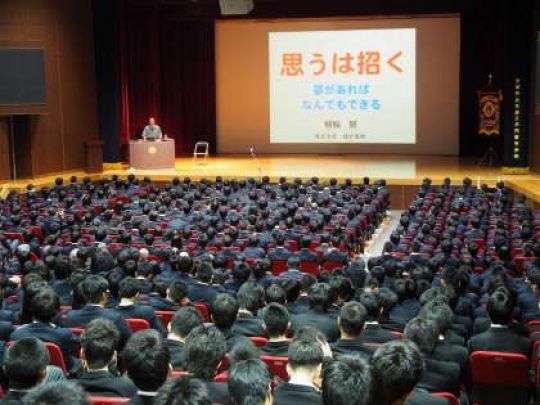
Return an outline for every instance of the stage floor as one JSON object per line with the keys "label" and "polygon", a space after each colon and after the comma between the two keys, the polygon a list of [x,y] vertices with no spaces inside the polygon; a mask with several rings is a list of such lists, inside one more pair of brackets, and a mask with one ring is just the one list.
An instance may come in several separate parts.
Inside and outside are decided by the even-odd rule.
{"label": "stage floor", "polygon": [[[128,165],[105,165],[105,171],[90,176],[95,179],[113,175],[125,176],[131,172],[138,176],[148,176],[157,181],[169,180],[175,176],[182,178],[188,175],[193,181],[203,178],[214,179],[217,175],[226,178],[236,178],[268,176],[275,182],[281,176],[306,179],[316,176],[323,180],[334,177],[341,181],[350,177],[356,182],[367,176],[373,179],[384,178],[390,186],[417,186],[423,178],[429,177],[438,183],[448,176],[455,182],[459,182],[468,175],[476,185],[479,181],[491,185],[501,178],[509,185],[540,202],[540,176],[533,173],[526,175],[504,175],[501,168],[478,167],[474,159],[464,159],[456,157],[434,156],[370,155],[264,155],[254,158],[249,155],[226,155],[211,157],[203,164],[194,162],[192,157],[176,158],[175,169],[161,170],[130,170]],[[80,170],[52,174],[31,179],[20,179],[15,182],[0,183],[0,187],[22,189],[30,182],[38,186],[52,183],[57,176],[62,176],[67,180],[71,175],[84,176],[88,174]]]}

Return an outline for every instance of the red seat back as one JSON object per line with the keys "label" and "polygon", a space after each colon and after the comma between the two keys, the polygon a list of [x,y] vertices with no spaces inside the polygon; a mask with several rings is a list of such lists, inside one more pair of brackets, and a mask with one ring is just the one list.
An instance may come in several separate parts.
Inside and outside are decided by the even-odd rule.
{"label": "red seat back", "polygon": [[268,339],[264,337],[251,337],[249,338],[252,343],[258,347],[263,346],[268,342]]}
{"label": "red seat back", "polygon": [[[49,364],[59,367],[63,372],[65,374],[69,373],[68,372],[63,356],[62,352],[59,346],[54,343],[48,342],[44,342],[45,345],[49,354]],[[8,347],[14,344],[16,341],[10,341],[6,343]]]}
{"label": "red seat back", "polygon": [[150,324],[147,320],[143,319],[139,319],[129,318],[130,319],[126,319],[126,323],[127,323],[132,333],[136,333],[138,331],[146,329],[150,329]]}
{"label": "red seat back", "polygon": [[528,374],[529,361],[525,355],[514,353],[493,352],[485,351],[477,351],[470,355],[470,362],[473,384],[496,384],[494,385],[513,387],[511,386],[527,387],[529,383]]}
{"label": "red seat back", "polygon": [[156,310],[155,312],[157,317],[158,317],[165,328],[167,328],[167,327],[175,313],[174,311],[160,311]]}
{"label": "red seat back", "polygon": [[319,267],[318,263],[309,261],[302,261],[300,265],[300,270],[303,272],[311,274],[316,277],[320,276],[319,275]]}
{"label": "red seat back", "polygon": [[272,275],[277,276],[283,272],[287,271],[288,266],[287,265],[287,260],[273,260],[272,263]]}
{"label": "red seat back", "polygon": [[90,405],[109,405],[126,404],[129,402],[130,398],[113,397],[104,397],[92,396],[88,398],[89,402]]}
{"label": "red seat back", "polygon": [[344,264],[340,262],[332,261],[325,261],[322,266],[324,270],[329,271],[327,272],[332,272],[336,269],[344,266]]}
{"label": "red seat back", "polygon": [[208,308],[205,304],[201,303],[195,303],[194,305],[199,312],[203,318],[204,322],[211,322],[211,318],[209,309]]}
{"label": "red seat back", "polygon": [[289,378],[287,370],[288,358],[286,357],[282,357],[268,356],[262,355],[264,356],[260,356],[261,360],[266,363],[270,371],[274,376],[279,377],[287,382]]}
{"label": "red seat back", "polygon": [[460,405],[460,403],[458,399],[456,398],[454,394],[447,392],[436,392],[438,393],[433,393],[431,394],[432,396],[442,398],[447,400],[448,404],[449,405]]}
{"label": "red seat back", "polygon": [[183,377],[188,375],[190,374],[186,371],[177,371],[173,370],[170,372],[170,376],[174,378],[181,377]]}

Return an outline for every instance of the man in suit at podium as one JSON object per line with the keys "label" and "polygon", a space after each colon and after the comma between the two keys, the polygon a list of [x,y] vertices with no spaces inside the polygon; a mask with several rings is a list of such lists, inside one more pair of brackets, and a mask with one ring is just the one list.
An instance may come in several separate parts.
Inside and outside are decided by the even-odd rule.
{"label": "man in suit at podium", "polygon": [[151,117],[150,116],[148,125],[146,125],[143,131],[142,136],[143,140],[148,141],[162,140],[162,133],[161,129],[156,123],[155,117]]}

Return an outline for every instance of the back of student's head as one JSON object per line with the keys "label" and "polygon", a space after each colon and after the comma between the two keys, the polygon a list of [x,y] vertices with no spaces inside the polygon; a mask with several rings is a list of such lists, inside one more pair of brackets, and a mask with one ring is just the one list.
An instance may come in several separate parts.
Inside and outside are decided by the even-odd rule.
{"label": "back of student's head", "polygon": [[264,289],[257,283],[253,281],[247,281],[239,288],[237,296],[238,303],[240,308],[250,311],[252,314],[256,315],[258,310],[264,305]]}
{"label": "back of student's head", "polygon": [[309,339],[300,339],[294,338],[289,347],[288,354],[289,363],[288,364],[291,370],[302,369],[313,369],[321,365],[323,360],[324,356],[321,346],[317,344],[314,344],[314,341]]}
{"label": "back of student's head", "polygon": [[249,359],[234,364],[229,371],[228,376],[228,385],[230,401],[232,405],[262,405],[271,395],[271,387],[272,377],[266,365],[260,359]]}
{"label": "back of student's head", "polygon": [[229,351],[228,355],[229,363],[233,365],[241,361],[252,359],[258,359],[260,356],[260,352],[257,346],[246,337],[241,336],[236,339],[234,344]]}
{"label": "back of student's head", "polygon": [[107,281],[104,277],[97,275],[88,275],[79,285],[80,291],[84,300],[86,304],[97,304],[101,302],[104,296],[109,290],[109,285]]}
{"label": "back of student's head", "polygon": [[487,304],[487,311],[492,323],[497,324],[505,325],[509,323],[512,319],[513,307],[513,303],[510,294],[505,293],[500,290],[496,290],[489,298]]}
{"label": "back of student's head", "polygon": [[195,377],[209,380],[213,378],[219,364],[225,355],[226,349],[226,342],[222,333],[214,325],[202,325],[193,329],[189,334],[185,342],[184,351],[186,370]]}
{"label": "back of student's head", "polygon": [[286,292],[280,285],[272,284],[266,288],[265,293],[265,300],[267,304],[274,303],[278,303],[284,305],[286,304],[287,300]]}
{"label": "back of student's head", "polygon": [[34,295],[31,300],[31,311],[34,319],[38,321],[49,323],[56,315],[59,309],[59,300],[57,295],[53,289],[49,287],[46,287]]}
{"label": "back of student's head", "polygon": [[168,289],[169,293],[169,297],[173,302],[177,303],[181,303],[181,301],[185,299],[188,295],[188,288],[187,284],[181,281],[175,281],[170,284]]}
{"label": "back of student's head", "polygon": [[107,366],[112,360],[120,341],[120,333],[115,325],[108,319],[98,318],[91,321],[87,326],[81,338],[81,346],[84,359],[88,367],[92,369],[98,369]]}
{"label": "back of student's head", "polygon": [[438,335],[435,323],[431,320],[420,317],[416,317],[409,321],[404,330],[404,337],[415,343],[420,350],[424,353],[432,353],[434,350],[438,340]]}
{"label": "back of student's head", "polygon": [[317,283],[310,288],[308,292],[308,301],[310,308],[318,311],[325,312],[331,304],[330,295],[330,286],[325,283]]}
{"label": "back of student's head", "polygon": [[322,391],[323,403],[326,405],[367,405],[370,399],[371,381],[371,371],[368,363],[358,354],[352,353],[342,355],[336,359],[329,362],[324,366],[323,371]]}
{"label": "back of student's head", "polygon": [[408,396],[420,379],[424,370],[424,364],[422,355],[416,346],[408,340],[400,340],[390,342],[378,348],[371,359],[372,375],[372,388],[371,392],[373,404],[388,405],[396,403],[397,401],[404,402]]}
{"label": "back of student's head", "polygon": [[264,326],[267,332],[270,337],[279,337],[285,335],[288,329],[290,322],[290,316],[289,312],[285,306],[277,303],[272,303],[263,308],[263,316]]}
{"label": "back of student's head", "polygon": [[152,404],[155,405],[211,405],[212,403],[210,392],[204,382],[190,376],[183,377],[169,380],[159,391]]}
{"label": "back of student's head", "polygon": [[45,378],[46,372],[46,368],[49,362],[49,355],[44,343],[35,337],[25,337],[18,340],[8,348],[4,357],[4,370],[9,381],[9,385],[10,389],[28,389],[35,386]]}
{"label": "back of student's head", "polygon": [[173,334],[177,336],[182,338],[186,338],[192,329],[203,324],[203,319],[199,311],[194,307],[183,307],[176,311],[170,322],[170,329]]}
{"label": "back of student's head", "polygon": [[236,320],[238,314],[239,308],[238,300],[229,294],[222,293],[217,295],[214,299],[211,304],[211,311],[213,323],[221,330],[230,329],[233,325]]}
{"label": "back of student's head", "polygon": [[450,328],[452,323],[453,313],[450,307],[445,303],[439,300],[433,300],[424,305],[421,310],[419,314],[421,317],[430,320],[435,324],[438,334],[445,335]]}
{"label": "back of student's head", "polygon": [[397,296],[400,303],[401,302],[407,299],[411,299],[415,297],[415,285],[413,279],[396,279],[393,284],[393,289]]}
{"label": "back of student's head", "polygon": [[28,392],[23,401],[23,405],[87,405],[87,395],[83,388],[78,384],[74,382],[66,380],[58,380],[60,381],[49,382],[41,384]]}
{"label": "back of student's head", "polygon": [[157,391],[166,381],[169,371],[170,356],[168,347],[164,345],[162,336],[155,330],[150,329],[139,331],[131,336],[127,342],[122,352],[122,366],[126,370],[128,377],[132,380],[139,390],[153,392]]}
{"label": "back of student's head", "polygon": [[356,302],[348,302],[343,305],[340,311],[338,321],[341,330],[348,335],[354,337],[358,337],[362,333],[366,319],[367,313],[364,307],[360,303]]}
{"label": "back of student's head", "polygon": [[119,297],[122,298],[131,299],[135,298],[138,293],[140,289],[140,285],[138,281],[134,277],[128,276],[121,280],[119,284],[118,293]]}

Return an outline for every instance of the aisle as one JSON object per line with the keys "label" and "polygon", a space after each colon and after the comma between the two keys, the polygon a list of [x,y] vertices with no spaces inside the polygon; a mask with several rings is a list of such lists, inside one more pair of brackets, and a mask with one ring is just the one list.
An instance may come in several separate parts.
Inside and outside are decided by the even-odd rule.
{"label": "aisle", "polygon": [[373,238],[370,242],[366,247],[366,253],[370,256],[381,256],[383,248],[385,242],[389,240],[391,233],[396,229],[399,224],[399,220],[401,215],[401,211],[397,210],[391,210],[389,215],[385,219],[381,227],[379,227],[375,233]]}

